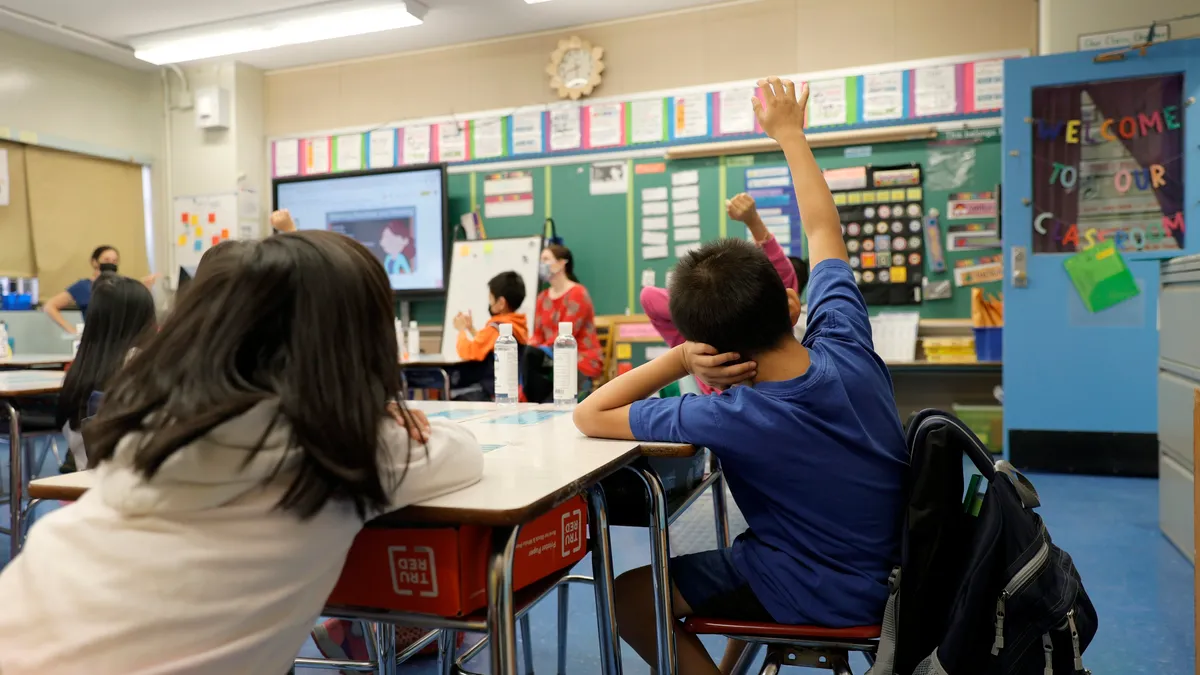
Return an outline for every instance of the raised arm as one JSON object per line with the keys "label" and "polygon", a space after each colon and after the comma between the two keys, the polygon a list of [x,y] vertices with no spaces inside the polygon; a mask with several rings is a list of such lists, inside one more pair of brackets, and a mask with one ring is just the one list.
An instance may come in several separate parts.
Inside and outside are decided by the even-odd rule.
{"label": "raised arm", "polygon": [[777,240],[767,228],[758,213],[754,199],[744,192],[727,201],[727,212],[730,218],[745,223],[755,242],[769,259],[786,287],[799,291],[795,270]]}
{"label": "raised arm", "polygon": [[841,231],[839,215],[827,185],[804,134],[805,111],[809,94],[807,86],[803,86],[798,99],[794,82],[772,77],[758,82],[764,99],[752,98],[752,104],[760,125],[768,135],[779,143],[785,155],[793,179],[802,225],[809,242],[809,259],[810,269],[825,259],[849,260]]}

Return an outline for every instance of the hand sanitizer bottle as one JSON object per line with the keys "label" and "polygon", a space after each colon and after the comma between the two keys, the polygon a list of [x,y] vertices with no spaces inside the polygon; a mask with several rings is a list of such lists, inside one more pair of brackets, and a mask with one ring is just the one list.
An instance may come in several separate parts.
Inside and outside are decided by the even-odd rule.
{"label": "hand sanitizer bottle", "polygon": [[578,393],[578,350],[576,341],[573,336],[573,324],[569,322],[559,322],[559,333],[553,348],[553,380],[554,402],[557,407],[568,408],[576,405]]}
{"label": "hand sanitizer bottle", "polygon": [[410,360],[415,361],[419,359],[420,349],[420,335],[418,321],[410,321],[408,329],[407,340],[407,350]]}
{"label": "hand sanitizer bottle", "polygon": [[517,342],[513,335],[513,326],[509,323],[499,323],[500,336],[497,340],[494,347],[495,393],[496,402],[501,405],[515,405],[519,399],[519,385],[517,355],[518,353]]}

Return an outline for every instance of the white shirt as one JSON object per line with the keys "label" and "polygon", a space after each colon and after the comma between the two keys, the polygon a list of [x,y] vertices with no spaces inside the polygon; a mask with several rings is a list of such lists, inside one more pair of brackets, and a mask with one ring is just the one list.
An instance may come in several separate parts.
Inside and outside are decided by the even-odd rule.
{"label": "white shirt", "polygon": [[[275,508],[301,460],[301,451],[287,446],[288,426],[280,423],[268,436],[263,450],[246,466],[246,447],[252,446],[276,411],[268,402],[219,427],[170,458],[150,482],[130,469],[136,435],[122,439],[114,459],[97,468],[97,484],[81,500],[37,520],[22,553],[0,573],[0,674],[15,675],[286,674],[337,581],[347,553],[362,523],[349,503],[331,502],[309,521]],[[381,447],[393,509],[461,489],[481,479],[483,460],[479,444],[465,427],[433,419],[430,443],[408,445],[405,429],[389,420],[381,425]],[[407,455],[407,474],[396,484]]]}

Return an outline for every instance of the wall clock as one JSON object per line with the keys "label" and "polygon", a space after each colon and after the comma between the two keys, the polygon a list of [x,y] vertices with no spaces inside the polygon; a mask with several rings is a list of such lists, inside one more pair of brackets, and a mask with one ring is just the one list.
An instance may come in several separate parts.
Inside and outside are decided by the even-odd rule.
{"label": "wall clock", "polygon": [[601,83],[604,68],[602,47],[594,46],[589,42],[573,35],[572,38],[560,40],[557,48],[551,55],[546,71],[550,78],[550,86],[557,91],[559,98],[577,100],[592,93],[593,89]]}

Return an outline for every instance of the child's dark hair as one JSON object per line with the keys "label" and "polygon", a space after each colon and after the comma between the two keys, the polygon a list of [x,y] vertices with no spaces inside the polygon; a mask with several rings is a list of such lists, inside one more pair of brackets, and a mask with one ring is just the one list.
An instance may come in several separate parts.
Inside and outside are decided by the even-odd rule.
{"label": "child's dark hair", "polygon": [[525,281],[516,271],[506,271],[495,276],[488,283],[488,289],[496,299],[502,298],[506,300],[509,312],[516,312],[524,301],[526,294]]}
{"label": "child's dark hair", "polygon": [[680,260],[676,267],[669,289],[670,314],[680,332],[687,340],[707,344],[722,352],[735,352],[746,357],[775,346],[781,338],[792,333],[786,289],[771,263],[758,247],[744,240],[726,239],[709,243]]}
{"label": "child's dark hair", "polygon": [[553,256],[557,260],[565,261],[564,271],[566,276],[570,281],[578,283],[578,279],[575,274],[574,267],[573,255],[567,247],[561,244],[555,243],[551,243],[545,247]]}
{"label": "child's dark hair", "polygon": [[88,402],[93,392],[104,391],[110,380],[124,365],[132,349],[153,334],[156,323],[155,304],[151,293],[141,281],[105,272],[93,283],[91,304],[76,357],[64,380],[63,388],[58,399],[57,419],[59,425],[69,424],[71,429],[78,430],[87,410]]}
{"label": "child's dark hair", "polygon": [[[389,401],[401,399],[392,291],[381,263],[366,248],[346,236],[324,231],[302,231],[223,249],[221,255],[204,260],[191,287],[155,337],[113,378],[99,413],[84,432],[90,458],[98,464],[114,457],[119,442],[130,433],[144,433],[140,445],[128,448],[134,470],[150,479],[179,450],[262,403],[278,404],[277,423],[289,424],[291,445],[304,456],[278,506],[306,518],[315,514],[331,499],[351,501],[360,515],[388,505],[386,487],[398,484],[404,476],[381,476],[379,440]],[[260,451],[272,428],[268,426],[246,457],[247,464]]]}
{"label": "child's dark hair", "polygon": [[797,293],[802,296],[810,274],[809,266],[807,261],[797,257],[789,256],[788,258],[794,269],[797,280]]}

